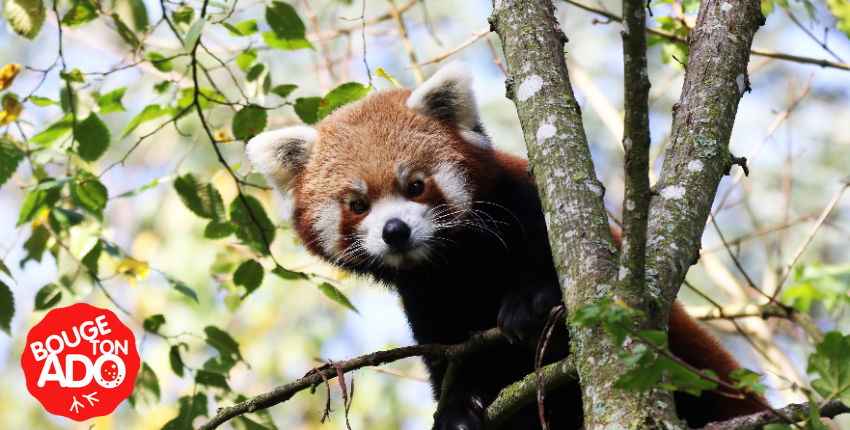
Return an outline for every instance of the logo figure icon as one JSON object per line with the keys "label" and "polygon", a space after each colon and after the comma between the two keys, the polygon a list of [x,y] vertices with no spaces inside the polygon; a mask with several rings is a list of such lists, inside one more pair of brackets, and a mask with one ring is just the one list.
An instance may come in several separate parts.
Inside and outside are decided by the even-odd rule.
{"label": "logo figure icon", "polygon": [[111,311],[80,303],[68,307],[53,309],[28,333],[26,347],[21,358],[21,364],[25,374],[27,389],[51,414],[63,416],[79,422],[112,413],[118,405],[131,394],[140,365],[134,334]]}

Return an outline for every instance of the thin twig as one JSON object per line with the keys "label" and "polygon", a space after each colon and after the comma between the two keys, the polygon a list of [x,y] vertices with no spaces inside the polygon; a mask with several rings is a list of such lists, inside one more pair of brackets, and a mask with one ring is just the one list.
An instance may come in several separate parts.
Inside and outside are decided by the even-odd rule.
{"label": "thin twig", "polygon": [[[840,62],[838,63],[780,53],[758,48],[751,48],[751,54],[800,63],[818,65],[825,68],[833,68],[850,71],[850,64]],[[587,11],[601,15],[612,21],[618,22],[622,22],[622,18],[617,15],[594,7],[576,0],[564,0],[564,1]],[[679,35],[661,30],[651,28],[647,28],[646,32],[666,39],[672,41],[687,44],[687,40]]]}
{"label": "thin twig", "polygon": [[[806,84],[792,104],[782,113],[777,116],[768,128],[761,142],[750,154],[747,158],[747,166],[752,165],[754,159],[781,124],[788,118],[790,114],[810,90],[812,81],[814,75],[811,74]],[[743,171],[738,172],[720,200],[713,212],[709,214],[709,219],[706,224],[710,223],[716,215],[721,210],[732,191],[745,175]]]}
{"label": "thin twig", "polygon": [[750,234],[742,237],[710,248],[702,249],[700,253],[703,254],[712,253],[728,247],[733,247],[754,238],[772,232],[787,229],[809,220],[818,214],[811,214],[790,222],[789,222],[761,228]]}
{"label": "thin twig", "polygon": [[[394,0],[388,0],[391,10],[391,14],[396,23],[401,36],[404,42],[405,47],[408,52],[410,60],[415,66],[418,62],[413,45],[408,37],[403,20],[402,19],[400,11],[396,5]],[[420,67],[416,66],[412,68],[417,85],[424,83],[424,76]]]}
{"label": "thin twig", "polygon": [[827,217],[835,207],[845,190],[850,186],[850,182],[844,184],[831,201],[823,211],[818,219],[812,227],[809,233],[800,245],[784,268],[784,269],[776,285],[776,289],[773,295],[774,300],[780,291],[782,286],[789,275],[793,267],[803,252],[809,244]]}
{"label": "thin twig", "polygon": [[415,64],[405,66],[405,69],[418,68],[422,66],[438,62],[456,53],[485,36],[490,32],[489,26],[473,33],[473,36],[447,52],[436,57],[430,60]]}

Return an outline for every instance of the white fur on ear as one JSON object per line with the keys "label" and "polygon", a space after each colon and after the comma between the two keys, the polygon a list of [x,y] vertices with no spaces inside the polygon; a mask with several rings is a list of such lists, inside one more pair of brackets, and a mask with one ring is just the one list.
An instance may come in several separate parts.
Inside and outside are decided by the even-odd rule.
{"label": "white fur on ear", "polygon": [[261,133],[250,140],[246,146],[246,153],[253,166],[264,176],[269,183],[285,197],[294,179],[301,171],[306,163],[313,145],[318,138],[318,134],[314,128],[309,126],[294,126],[277,130]]}
{"label": "white fur on ear", "polygon": [[446,120],[456,125],[462,137],[469,142],[477,146],[487,149],[491,148],[490,140],[485,133],[481,124],[472,87],[472,76],[466,64],[460,61],[454,61],[441,69],[433,76],[412,92],[407,101],[408,107],[438,120]]}

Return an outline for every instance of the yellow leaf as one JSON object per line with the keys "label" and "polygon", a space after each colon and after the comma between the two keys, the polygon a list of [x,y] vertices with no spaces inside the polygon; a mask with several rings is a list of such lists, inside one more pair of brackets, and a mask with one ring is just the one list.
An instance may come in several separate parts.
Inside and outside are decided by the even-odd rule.
{"label": "yellow leaf", "polygon": [[0,113],[0,126],[6,125],[10,123],[19,117],[22,111],[23,105],[15,98],[10,96],[5,98],[3,102],[3,109]]}
{"label": "yellow leaf", "polygon": [[149,271],[149,264],[145,261],[139,261],[129,258],[119,263],[116,268],[116,272],[123,275],[126,280],[134,287],[144,280],[147,276]]}
{"label": "yellow leaf", "polygon": [[388,74],[380,67],[375,70],[375,71],[377,75],[384,78],[388,80],[396,87],[397,87],[401,88],[402,86],[395,78]]}
{"label": "yellow leaf", "polygon": [[4,91],[10,87],[20,69],[20,65],[15,63],[8,63],[0,72],[0,91]]}
{"label": "yellow leaf", "polygon": [[234,141],[234,137],[230,130],[224,129],[217,129],[214,134],[216,140],[224,143],[229,145]]}

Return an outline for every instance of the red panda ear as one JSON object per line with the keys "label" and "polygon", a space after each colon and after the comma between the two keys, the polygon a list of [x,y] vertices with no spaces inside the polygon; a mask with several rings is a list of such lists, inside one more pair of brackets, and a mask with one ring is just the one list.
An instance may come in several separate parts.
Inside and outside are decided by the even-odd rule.
{"label": "red panda ear", "polygon": [[435,119],[449,122],[455,125],[463,138],[470,143],[486,149],[491,149],[490,141],[481,124],[472,87],[472,75],[464,62],[454,61],[441,69],[433,76],[413,91],[407,101],[407,106],[412,109]]}
{"label": "red panda ear", "polygon": [[277,191],[285,195],[299,173],[303,170],[318,135],[315,129],[309,126],[294,126],[259,134],[246,143],[246,154],[253,165]]}

